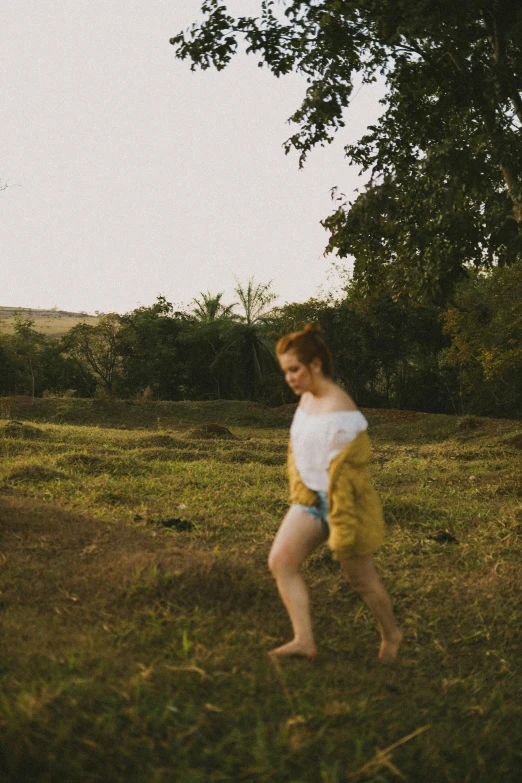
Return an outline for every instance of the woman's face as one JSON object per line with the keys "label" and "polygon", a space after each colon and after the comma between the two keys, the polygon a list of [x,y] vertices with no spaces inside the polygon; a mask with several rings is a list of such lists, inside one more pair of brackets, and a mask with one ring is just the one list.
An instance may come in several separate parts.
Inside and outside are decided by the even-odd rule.
{"label": "woman's face", "polygon": [[320,369],[320,360],[314,359],[310,366],[301,362],[294,351],[289,351],[278,356],[280,365],[285,377],[285,380],[294,393],[299,396],[308,391],[312,391],[318,374],[317,370]]}

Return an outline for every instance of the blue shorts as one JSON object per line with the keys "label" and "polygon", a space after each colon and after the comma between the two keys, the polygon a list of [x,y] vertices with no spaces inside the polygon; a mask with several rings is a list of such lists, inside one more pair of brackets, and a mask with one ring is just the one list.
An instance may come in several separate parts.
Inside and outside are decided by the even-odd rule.
{"label": "blue shorts", "polygon": [[318,500],[315,506],[308,506],[301,504],[294,504],[292,506],[308,513],[313,517],[322,521],[328,532],[330,531],[330,527],[328,519],[328,507],[327,492],[317,491]]}

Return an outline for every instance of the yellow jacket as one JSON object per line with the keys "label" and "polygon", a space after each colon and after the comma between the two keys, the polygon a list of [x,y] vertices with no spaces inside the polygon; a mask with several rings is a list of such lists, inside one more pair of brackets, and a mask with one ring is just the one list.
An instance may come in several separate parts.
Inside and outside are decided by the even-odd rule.
{"label": "yellow jacket", "polygon": [[[367,468],[371,452],[371,446],[367,431],[362,431],[331,462],[329,468],[328,505],[328,517],[330,525],[330,533],[328,544],[332,551],[335,559],[341,560],[354,555],[366,555],[372,553],[382,544],[384,536],[384,523],[381,505]],[[290,442],[288,456],[288,468],[291,502],[309,506],[317,505],[317,493],[305,486],[296,467]]]}

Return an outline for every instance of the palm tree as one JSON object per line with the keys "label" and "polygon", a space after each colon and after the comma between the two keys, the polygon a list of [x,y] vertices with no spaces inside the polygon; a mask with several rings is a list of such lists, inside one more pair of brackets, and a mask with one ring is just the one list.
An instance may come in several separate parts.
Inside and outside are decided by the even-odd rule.
{"label": "palm tree", "polygon": [[193,330],[187,334],[186,340],[194,342],[203,351],[203,355],[207,357],[207,371],[210,366],[211,375],[215,384],[214,388],[218,399],[221,397],[223,372],[216,359],[223,346],[223,332],[228,323],[239,317],[232,311],[236,304],[226,305],[222,304],[223,291],[213,295],[208,289],[207,292],[200,292],[199,298],[194,298],[191,303],[193,307],[190,314],[195,322]]}
{"label": "palm tree", "polygon": [[255,282],[253,277],[248,280],[246,287],[244,287],[238,282],[235,290],[245,311],[245,315],[240,317],[248,326],[263,323],[270,313],[266,309],[278,296],[271,290],[272,280],[265,284]]}
{"label": "palm tree", "polygon": [[269,339],[267,322],[270,314],[269,307],[277,297],[271,289],[272,282],[264,284],[255,282],[254,278],[250,278],[245,286],[238,283],[235,290],[245,313],[224,323],[222,334],[224,344],[214,360],[212,367],[218,368],[231,379],[235,396],[251,399],[258,399],[263,397],[265,377],[276,370],[276,364],[272,345]]}
{"label": "palm tree", "polygon": [[228,319],[236,317],[233,311],[235,304],[225,306],[221,301],[224,294],[220,292],[213,296],[208,290],[206,293],[200,292],[201,299],[195,298],[191,301],[194,307],[191,313],[200,323],[207,323],[215,321],[219,319]]}

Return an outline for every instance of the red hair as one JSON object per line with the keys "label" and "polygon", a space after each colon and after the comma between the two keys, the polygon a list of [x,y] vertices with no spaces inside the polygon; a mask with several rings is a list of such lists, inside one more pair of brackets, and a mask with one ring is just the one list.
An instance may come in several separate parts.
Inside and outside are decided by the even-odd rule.
{"label": "red hair", "polygon": [[299,361],[308,366],[316,357],[321,360],[323,375],[331,378],[334,371],[332,353],[320,335],[321,327],[316,324],[306,324],[303,330],[291,333],[280,338],[276,345],[276,355],[280,356],[290,351],[294,351]]}

